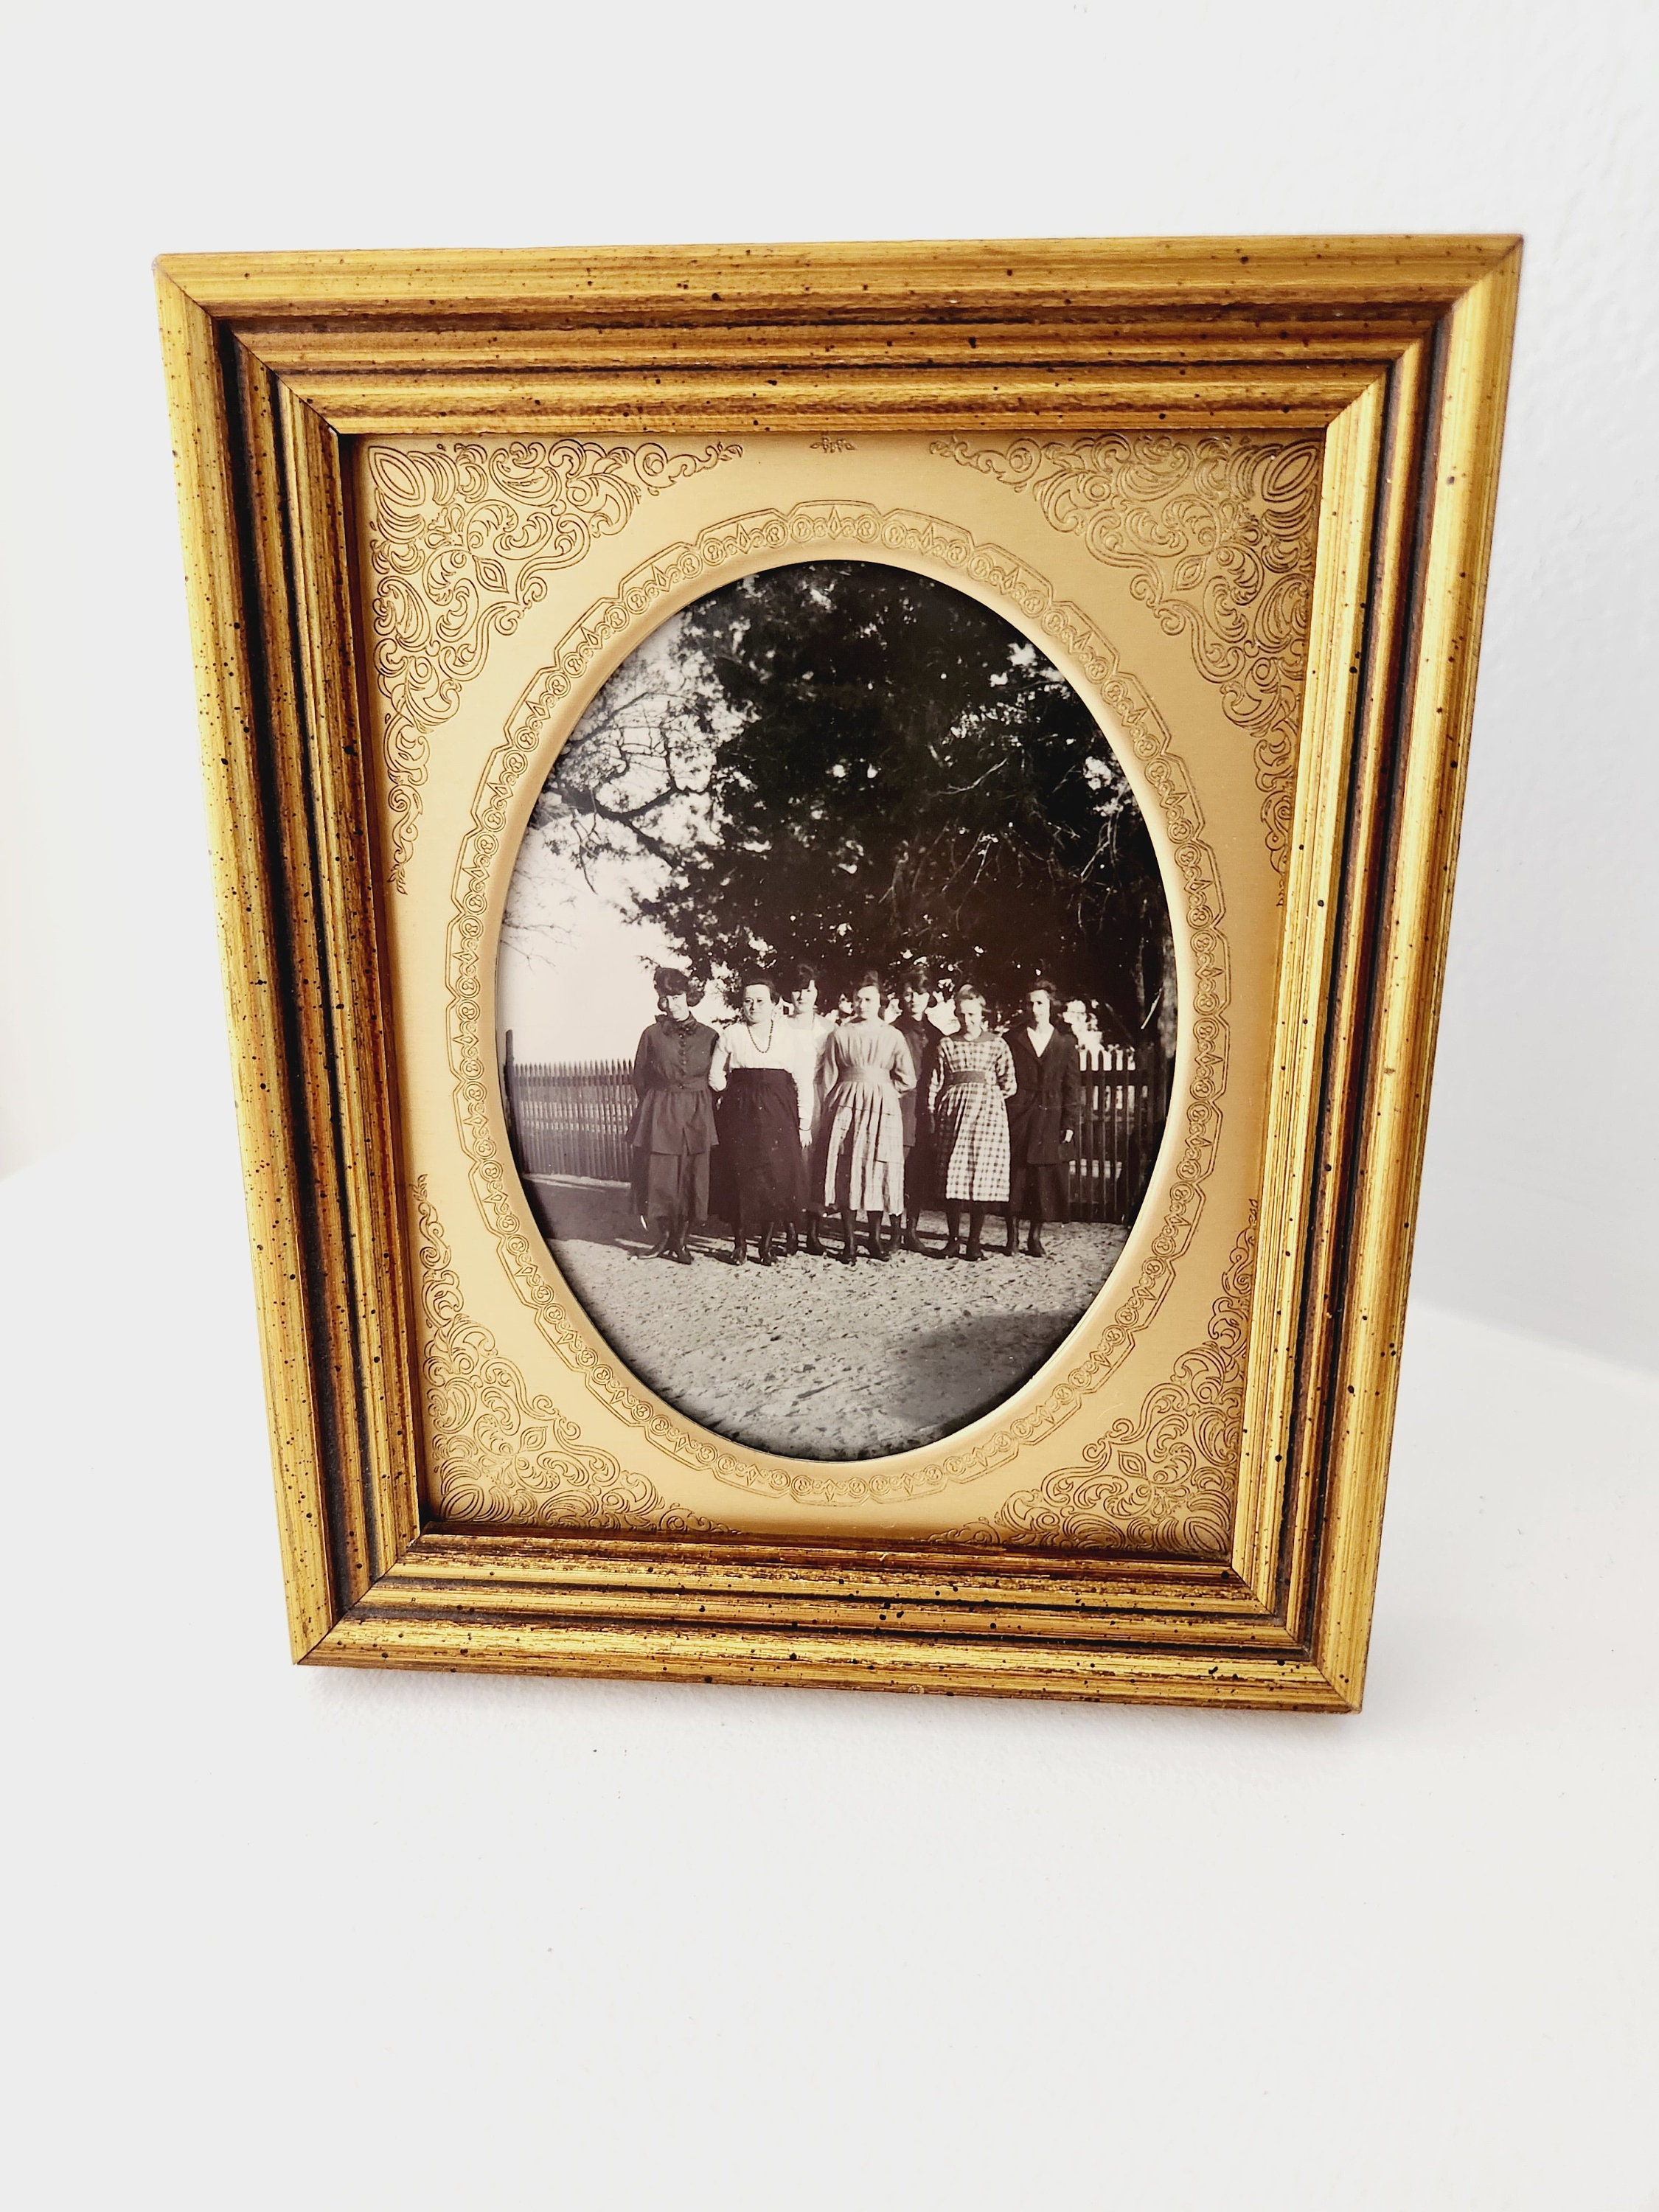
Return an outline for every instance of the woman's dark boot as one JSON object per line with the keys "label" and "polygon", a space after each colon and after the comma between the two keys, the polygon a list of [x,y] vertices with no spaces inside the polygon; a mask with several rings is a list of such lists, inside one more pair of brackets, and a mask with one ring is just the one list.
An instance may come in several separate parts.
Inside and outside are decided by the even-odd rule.
{"label": "woman's dark boot", "polygon": [[821,1257],[825,1256],[824,1249],[820,1235],[820,1217],[816,1213],[808,1215],[805,1243],[805,1249],[808,1256]]}
{"label": "woman's dark boot", "polygon": [[1006,1240],[1005,1256],[1015,1257],[1018,1249],[1018,1220],[1014,1209],[1011,1207],[1006,1212]]}
{"label": "woman's dark boot", "polygon": [[763,1267],[770,1267],[774,1263],[774,1231],[769,1223],[762,1233],[757,1255],[757,1263]]}
{"label": "woman's dark boot", "polygon": [[902,1249],[908,1253],[919,1253],[923,1249],[917,1234],[915,1217],[905,1216],[903,1220],[902,1235]]}
{"label": "woman's dark boot", "polygon": [[960,1229],[961,1224],[961,1213],[959,1206],[948,1204],[945,1209],[947,1230],[947,1240],[943,1256],[949,1261],[961,1258]]}
{"label": "woman's dark boot", "polygon": [[981,1206],[972,1206],[969,1210],[968,1242],[963,1257],[969,1261],[981,1261],[986,1257],[982,1248],[982,1231],[985,1208]]}
{"label": "woman's dark boot", "polygon": [[747,1257],[747,1238],[743,1233],[735,1234],[730,1259],[734,1266],[744,1266]]}
{"label": "woman's dark boot", "polygon": [[1041,1216],[1031,1219],[1025,1249],[1030,1256],[1039,1259],[1046,1259],[1050,1256],[1042,1237],[1042,1231],[1044,1224]]}
{"label": "woman's dark boot", "polygon": [[689,1223],[683,1218],[674,1224],[672,1240],[667,1257],[682,1265],[691,1265],[695,1257],[686,1243]]}
{"label": "woman's dark boot", "polygon": [[792,1220],[786,1224],[784,1257],[793,1257],[798,1255],[800,1246],[799,1233],[796,1222]]}
{"label": "woman's dark boot", "polygon": [[880,1213],[872,1212],[868,1215],[870,1256],[875,1261],[886,1262],[891,1256],[884,1236],[884,1218]]}
{"label": "woman's dark boot", "polygon": [[840,1257],[844,1263],[850,1267],[857,1265],[855,1223],[854,1215],[849,1212],[842,1214],[843,1245]]}

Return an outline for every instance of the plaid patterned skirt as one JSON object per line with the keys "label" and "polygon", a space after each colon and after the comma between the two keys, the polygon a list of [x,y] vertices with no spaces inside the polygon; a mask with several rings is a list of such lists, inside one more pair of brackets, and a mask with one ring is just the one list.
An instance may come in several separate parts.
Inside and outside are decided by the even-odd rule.
{"label": "plaid patterned skirt", "polygon": [[934,1111],[933,1136],[941,1192],[945,1200],[1006,1205],[1009,1195],[1010,1144],[1006,1106],[995,1084],[981,1076],[948,1081],[939,1095]]}

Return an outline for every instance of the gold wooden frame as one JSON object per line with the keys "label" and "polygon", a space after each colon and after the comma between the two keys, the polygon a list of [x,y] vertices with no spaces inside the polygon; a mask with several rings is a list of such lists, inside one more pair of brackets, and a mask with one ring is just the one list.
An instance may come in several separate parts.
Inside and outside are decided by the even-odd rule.
{"label": "gold wooden frame", "polygon": [[[1439,237],[168,257],[157,264],[293,1646],[301,1660],[1355,1710],[1361,1698],[1521,255],[1516,239]],[[468,1532],[422,1519],[409,1231],[402,1206],[383,931],[374,893],[346,440],[399,431],[648,434],[1149,427],[1322,429],[1324,483],[1277,1026],[1235,1547],[1230,1563],[904,1545]]]}

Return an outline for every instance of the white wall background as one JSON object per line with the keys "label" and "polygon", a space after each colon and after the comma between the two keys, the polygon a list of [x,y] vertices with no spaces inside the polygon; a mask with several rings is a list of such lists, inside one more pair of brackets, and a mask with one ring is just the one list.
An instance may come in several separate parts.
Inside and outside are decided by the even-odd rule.
{"label": "white wall background", "polygon": [[[62,1561],[79,1628],[30,1635],[37,1587],[12,1585],[14,1825],[27,2056],[24,2201],[32,2206],[720,2206],[1495,2207],[1654,2212],[1654,1735],[1642,1544],[1656,1539],[1659,1242],[1654,1156],[1655,489],[1656,12],[1651,5],[957,6],[619,8],[107,5],[18,9],[7,37],[0,204],[9,242],[0,592],[0,1139],[15,1174],[0,1188],[9,1510]],[[285,1664],[197,776],[193,707],[148,260],[185,248],[1421,228],[1523,229],[1529,248],[1370,1700],[1350,1723],[617,1686],[292,1674]]]}

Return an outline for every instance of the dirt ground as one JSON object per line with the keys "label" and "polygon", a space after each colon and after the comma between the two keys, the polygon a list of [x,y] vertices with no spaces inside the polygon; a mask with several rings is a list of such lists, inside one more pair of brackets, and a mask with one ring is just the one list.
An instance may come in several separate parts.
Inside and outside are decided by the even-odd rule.
{"label": "dirt ground", "polygon": [[[897,1254],[886,1266],[798,1256],[766,1269],[729,1263],[730,1239],[712,1232],[691,1239],[698,1258],[690,1268],[652,1260],[624,1187],[533,1177],[528,1187],[562,1272],[602,1334],[639,1378],[701,1425],[735,1440],[793,1456],[840,1459],[873,1456],[933,1441],[994,1407],[1044,1361],[1089,1306],[1122,1249],[1124,1230],[1091,1224],[1052,1225],[1044,1232],[1050,1258],[1002,1257],[1002,1221],[988,1223],[988,1258],[981,1265],[943,1261],[943,1215],[924,1217],[925,1255]],[[838,1223],[827,1241],[839,1250]]]}

